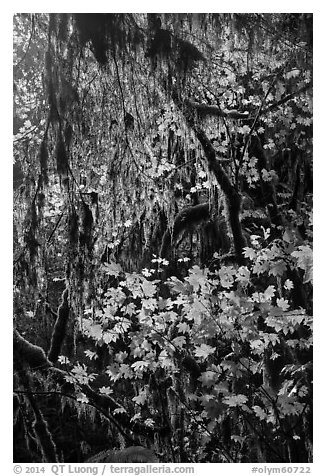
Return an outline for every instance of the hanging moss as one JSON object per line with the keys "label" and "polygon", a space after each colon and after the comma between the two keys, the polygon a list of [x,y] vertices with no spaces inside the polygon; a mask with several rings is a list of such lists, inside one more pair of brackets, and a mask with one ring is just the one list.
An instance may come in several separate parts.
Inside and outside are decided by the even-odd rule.
{"label": "hanging moss", "polygon": [[172,37],[171,33],[167,30],[160,28],[158,28],[155,32],[154,36],[150,41],[146,56],[153,59],[157,56],[162,56],[160,57],[167,58],[171,54],[172,50]]}
{"label": "hanging moss", "polygon": [[134,128],[134,118],[131,114],[127,112],[124,118],[124,121],[126,130],[133,130]]}
{"label": "hanging moss", "polygon": [[[79,97],[77,89],[72,83],[70,78],[68,79],[64,73],[60,73],[59,89],[58,102],[61,116],[63,116],[70,111],[75,104],[79,102]],[[67,127],[71,126],[68,122]]]}
{"label": "hanging moss", "polygon": [[109,47],[107,21],[107,14],[101,14],[94,13],[90,14],[76,14],[74,15],[76,27],[78,32],[80,41],[83,46],[90,42],[94,55],[98,62],[103,65],[107,63],[108,59],[107,55]]}
{"label": "hanging moss", "polygon": [[66,13],[62,13],[58,15],[59,26],[58,31],[58,36],[60,40],[64,42],[67,41],[69,32],[68,31],[69,26],[70,14]]}
{"label": "hanging moss", "polygon": [[44,462],[52,463],[59,461],[58,457],[56,453],[56,447],[46,421],[41,413],[37,417],[36,421],[33,425],[33,429],[42,453],[42,457]]}
{"label": "hanging moss", "polygon": [[56,96],[53,77],[54,79],[53,66],[54,62],[50,47],[49,47],[45,54],[45,72],[46,88],[48,100],[49,108],[49,117],[50,121],[58,121],[58,116]]}
{"label": "hanging moss", "polygon": [[59,120],[59,116],[57,107],[57,103],[55,90],[52,78],[50,78],[48,82],[47,89],[48,93],[49,113],[49,120],[52,122],[56,122]]}
{"label": "hanging moss", "polygon": [[38,223],[36,206],[35,199],[31,204],[28,219],[27,218],[28,223],[26,231],[24,235],[24,239],[25,243],[30,255],[30,261],[33,263],[37,255],[38,249],[40,245],[36,237],[36,232]]}
{"label": "hanging moss", "polygon": [[61,132],[59,132],[57,138],[55,153],[57,167],[57,171],[59,175],[67,177],[68,173],[68,157],[63,139]]}
{"label": "hanging moss", "polygon": [[67,148],[69,149],[71,144],[73,133],[73,129],[70,123],[67,123],[65,127],[64,134],[65,143]]}
{"label": "hanging moss", "polygon": [[[154,59],[159,56],[164,59],[168,60],[172,59],[175,63],[176,68],[179,70],[185,71],[192,67],[196,61],[205,61],[205,56],[201,53],[197,47],[188,41],[180,38],[174,35],[168,30],[161,27],[161,19],[155,14],[150,14],[147,16],[149,28],[152,32],[152,36],[150,40],[146,54],[147,57]],[[182,17],[176,14],[177,20]]]}
{"label": "hanging moss", "polygon": [[183,70],[187,70],[193,66],[194,62],[201,61],[205,61],[204,55],[200,52],[198,48],[188,41],[181,39],[177,39],[178,58],[177,65],[182,66]]}
{"label": "hanging moss", "polygon": [[74,14],[73,16],[81,45],[84,46],[89,43],[95,57],[99,64],[103,65],[107,64],[109,57],[109,52],[112,51],[113,53],[126,51],[127,47],[135,49],[140,42],[143,41],[143,35],[137,26],[133,21],[128,22],[129,14],[97,13],[90,14]]}
{"label": "hanging moss", "polygon": [[58,16],[56,13],[50,13],[49,16],[49,36],[54,33],[56,32]]}
{"label": "hanging moss", "polygon": [[53,66],[52,56],[50,50],[47,50],[45,54],[45,70],[46,76],[48,80],[51,78],[52,74],[52,64]]}
{"label": "hanging moss", "polygon": [[43,184],[47,185],[48,183],[48,155],[47,142],[45,138],[43,138],[40,148],[39,153],[40,166],[42,179],[43,180]]}
{"label": "hanging moss", "polygon": [[41,211],[44,207],[45,203],[45,195],[41,190],[37,195],[37,203],[38,211],[41,212]]}
{"label": "hanging moss", "polygon": [[172,231],[169,227],[166,231],[163,236],[160,254],[161,257],[166,257],[168,253],[171,248],[171,245],[175,243],[177,239],[184,231],[188,231],[200,223],[204,221],[209,219],[210,214],[209,209],[209,203],[199,204],[195,206],[186,208],[179,213],[176,217],[173,224]]}
{"label": "hanging moss", "polygon": [[19,396],[15,393],[13,393],[13,412],[14,422],[16,421],[17,417],[20,407],[20,401]]}
{"label": "hanging moss", "polygon": [[69,242],[71,247],[74,248],[76,245],[78,241],[78,216],[74,208],[70,214],[69,213],[68,224]]}
{"label": "hanging moss", "polygon": [[82,246],[86,245],[89,251],[91,251],[93,244],[92,236],[93,226],[93,215],[91,209],[85,202],[81,202],[81,226],[80,235],[79,239]]}

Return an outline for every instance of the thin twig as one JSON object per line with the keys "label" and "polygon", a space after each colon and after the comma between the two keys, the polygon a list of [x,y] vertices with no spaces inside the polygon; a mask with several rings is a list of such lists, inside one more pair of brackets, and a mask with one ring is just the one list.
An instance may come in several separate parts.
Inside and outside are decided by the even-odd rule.
{"label": "thin twig", "polygon": [[64,214],[65,208],[64,209],[61,214],[55,225],[55,226],[50,234],[50,235],[47,240],[46,243],[47,244],[49,244],[51,240],[51,239],[59,225],[62,218]]}
{"label": "thin twig", "polygon": [[260,116],[264,103],[265,103],[268,96],[273,88],[276,81],[277,75],[266,93],[264,97],[258,110],[248,135],[245,142],[239,163],[239,168],[240,168],[243,162],[246,151],[257,122]]}

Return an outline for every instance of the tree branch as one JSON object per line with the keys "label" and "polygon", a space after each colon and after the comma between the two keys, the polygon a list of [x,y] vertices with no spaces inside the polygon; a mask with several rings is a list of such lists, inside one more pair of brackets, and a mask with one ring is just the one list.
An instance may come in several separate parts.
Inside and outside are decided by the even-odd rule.
{"label": "tree branch", "polygon": [[260,112],[262,113],[260,114],[264,114],[275,109],[279,106],[284,104],[295,97],[306,91],[312,87],[312,83],[309,83],[303,87],[292,93],[287,95],[278,101],[268,106]]}
{"label": "tree branch", "polygon": [[[123,407],[118,402],[108,395],[98,393],[87,384],[79,384],[79,390],[84,393],[89,400],[91,405],[95,407],[110,420],[114,419],[119,425],[132,434],[140,435],[149,438],[153,438],[155,434],[159,434],[164,437],[169,433],[170,429],[166,427],[150,427],[138,422],[132,422],[130,414],[124,413],[119,413],[112,415],[114,411]],[[33,369],[38,369],[42,371],[49,371],[49,373],[59,385],[62,385],[64,393],[68,389],[75,393],[75,385],[70,383],[71,375],[67,371],[56,368],[48,359],[44,351],[41,347],[32,344],[22,337],[16,329],[14,332],[14,360],[20,365],[28,365]]]}
{"label": "tree branch", "polygon": [[249,116],[249,112],[245,112],[241,113],[236,110],[226,110],[228,109],[223,110],[217,105],[209,105],[189,100],[185,100],[184,103],[186,106],[196,110],[197,113],[202,116],[212,116],[228,118],[233,119],[247,119]]}
{"label": "tree branch", "polygon": [[182,101],[179,95],[175,89],[172,94],[172,98],[178,108],[182,111],[187,122],[194,132],[198,140],[202,146],[210,169],[214,174],[226,198],[229,215],[228,217],[233,237],[235,253],[239,263],[243,262],[243,249],[247,244],[243,234],[240,218],[241,198],[238,192],[231,182],[228,176],[217,159],[215,149],[204,131],[196,124],[193,111],[189,111],[189,107],[187,107],[187,101]]}

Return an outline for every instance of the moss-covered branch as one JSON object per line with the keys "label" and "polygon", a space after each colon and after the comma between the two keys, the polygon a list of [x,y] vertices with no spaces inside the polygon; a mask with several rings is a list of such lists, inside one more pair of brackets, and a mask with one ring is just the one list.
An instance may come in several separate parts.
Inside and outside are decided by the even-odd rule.
{"label": "moss-covered branch", "polygon": [[35,345],[29,342],[16,330],[14,330],[13,350],[14,352],[14,364],[20,367],[26,365],[35,370],[42,370],[47,369],[52,366],[52,364],[47,357],[44,351],[41,347]]}
{"label": "moss-covered branch", "polygon": [[217,159],[214,146],[200,126],[196,123],[195,116],[195,111],[189,107],[189,101],[183,101],[175,89],[172,95],[174,101],[177,106],[183,113],[187,123],[194,132],[198,140],[202,146],[210,169],[215,176],[225,196],[227,205],[228,215],[229,222],[233,237],[235,253],[238,261],[243,263],[243,249],[246,245],[246,242],[241,225],[240,219],[241,199],[240,195],[231,182],[230,179]]}
{"label": "moss-covered branch", "polygon": [[29,372],[27,371],[21,366],[18,372],[20,381],[26,390],[25,394],[34,415],[33,430],[37,442],[42,454],[42,462],[49,462],[47,463],[59,462],[56,446],[47,422],[40,408],[39,407],[31,389],[31,378]]}
{"label": "moss-covered branch", "polygon": [[217,105],[208,105],[203,103],[199,103],[191,100],[185,100],[184,104],[188,107],[194,110],[202,117],[209,116],[222,117],[230,119],[248,119],[250,113],[246,112],[240,112],[236,110],[226,110],[228,109],[223,110]]}
{"label": "moss-covered branch", "polygon": [[[17,330],[14,333],[14,361],[19,369],[23,366],[27,365],[32,369],[38,369],[42,371],[49,371],[49,375],[53,378],[54,382],[62,386],[65,392],[75,392],[75,385],[69,382],[71,375],[66,371],[54,367],[45,354],[42,348],[32,344],[22,337]],[[79,390],[84,393],[89,400],[91,405],[96,407],[100,412],[110,420],[114,420],[129,433],[144,436],[149,438],[153,438],[155,434],[165,435],[169,433],[169,428],[154,427],[150,427],[138,422],[131,422],[132,417],[127,413],[117,413],[113,415],[114,411],[121,408],[121,404],[108,395],[101,394],[94,390],[87,384],[79,384]]]}
{"label": "moss-covered branch", "polygon": [[67,287],[62,294],[62,300],[57,312],[57,318],[53,330],[51,341],[50,349],[48,353],[48,359],[52,362],[56,362],[60,354],[65,336],[66,334],[66,330],[70,312],[68,300],[69,294]]}
{"label": "moss-covered branch", "polygon": [[178,213],[174,221],[172,228],[168,227],[163,236],[160,252],[160,257],[166,257],[168,254],[169,248],[175,243],[177,239],[185,230],[189,230],[194,226],[210,218],[209,209],[209,203],[204,204],[199,204],[185,209]]}

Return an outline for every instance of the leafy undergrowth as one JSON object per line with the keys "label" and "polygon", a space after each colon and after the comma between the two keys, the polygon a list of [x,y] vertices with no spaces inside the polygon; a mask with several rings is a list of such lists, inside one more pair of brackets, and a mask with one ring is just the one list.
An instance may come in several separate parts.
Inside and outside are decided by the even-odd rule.
{"label": "leafy undergrowth", "polygon": [[[160,279],[168,262],[159,258],[153,258],[153,269],[143,269],[141,273],[125,273],[119,264],[113,262],[104,266],[107,290],[101,289],[101,307],[88,308],[82,321],[82,331],[95,345],[85,352],[90,364],[69,364],[69,360],[61,355],[60,360],[70,372],[69,381],[78,384],[90,383],[95,386],[100,382],[99,392],[115,397],[122,404],[114,413],[133,413],[132,422],[140,422],[149,427],[168,425],[171,430],[173,449],[177,460],[194,461],[231,461],[236,462],[297,460],[304,447],[304,454],[310,453],[311,411],[311,377],[312,319],[303,308],[295,308],[295,293],[300,292],[288,277],[287,269],[299,269],[306,287],[311,285],[312,254],[309,244],[296,247],[290,242],[275,240],[267,244],[264,238],[252,236],[252,246],[245,248],[244,253],[249,263],[245,266],[231,265],[208,269],[193,265],[182,280],[172,276],[165,280]],[[100,375],[93,370],[98,348],[105,348],[109,362]],[[88,398],[80,391],[77,399],[87,405]]]}

